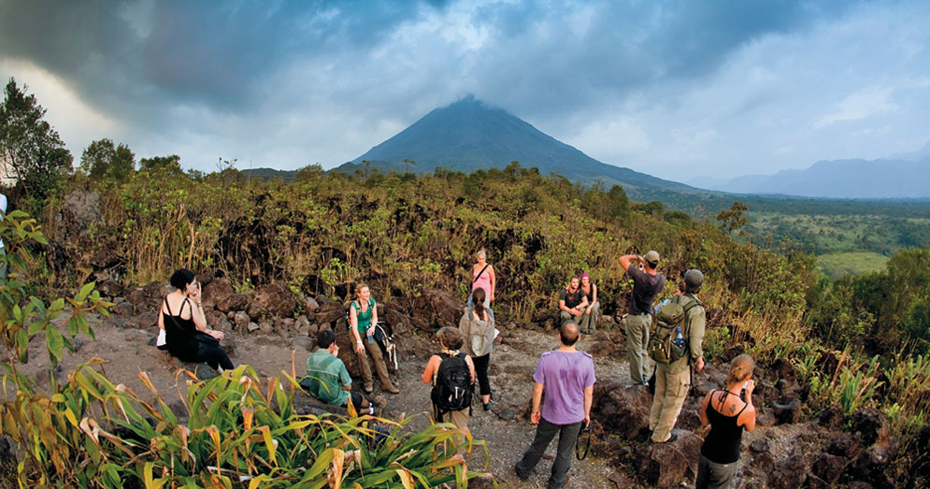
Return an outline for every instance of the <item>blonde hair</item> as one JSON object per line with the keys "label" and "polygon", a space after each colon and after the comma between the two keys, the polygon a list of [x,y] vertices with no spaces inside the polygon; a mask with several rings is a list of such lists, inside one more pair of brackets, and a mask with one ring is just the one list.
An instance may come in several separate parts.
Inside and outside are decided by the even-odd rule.
{"label": "blonde hair", "polygon": [[747,354],[742,354],[734,358],[730,363],[730,367],[726,381],[727,385],[743,382],[753,373],[755,366],[755,362],[752,357]]}
{"label": "blonde hair", "polygon": [[360,294],[362,289],[367,288],[371,289],[370,288],[367,284],[363,283],[359,284],[357,284],[355,290],[356,297],[357,299]]}

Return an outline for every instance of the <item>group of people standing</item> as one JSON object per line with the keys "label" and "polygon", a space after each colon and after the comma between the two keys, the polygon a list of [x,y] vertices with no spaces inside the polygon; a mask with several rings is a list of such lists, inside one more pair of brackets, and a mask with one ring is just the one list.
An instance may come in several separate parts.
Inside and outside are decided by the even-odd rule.
{"label": "group of people standing", "polygon": [[[514,467],[518,478],[527,479],[554,437],[559,434],[558,448],[547,487],[560,487],[566,480],[573,450],[581,432],[589,424],[595,378],[593,357],[577,348],[583,334],[594,333],[599,316],[598,289],[587,273],[572,278],[559,297],[560,328],[558,348],[541,354],[534,376],[531,422],[538,426],[534,440]],[[457,328],[445,327],[436,332],[441,350],[429,359],[420,380],[433,386],[432,419],[450,422],[466,431],[475,383],[485,412],[491,409],[492,395],[488,370],[497,330],[491,305],[495,298],[496,275],[483,250],[478,252],[472,270],[471,292]],[[701,372],[704,366],[702,344],[707,313],[698,297],[705,278],[699,270],[693,269],[684,272],[675,297],[661,305],[680,315],[676,341],[683,349],[675,358],[655,360],[653,370],[655,389],[649,422],[652,443],[670,443],[676,438],[672,431],[691,386],[691,371]],[[735,487],[742,431],[755,428],[755,410],[752,403],[754,361],[748,355],[741,355],[732,361],[724,390],[710,391],[701,403],[701,422],[710,428],[701,451],[697,487]],[[192,272],[181,269],[170,278],[176,290],[165,298],[158,321],[160,332],[159,345],[184,361],[207,363],[220,370],[233,368],[219,342],[224,335],[207,327],[200,300],[201,289]],[[650,350],[655,348],[656,338],[650,344],[650,330],[654,327],[656,310],[653,305],[665,286],[666,277],[658,272],[659,254],[654,250],[642,255],[623,255],[618,261],[634,283],[624,320],[631,381],[633,385],[647,385],[650,380]],[[334,331],[324,330],[317,335],[318,349],[307,359],[307,375],[300,384],[313,396],[331,405],[353,407],[375,413],[387,403],[381,395],[370,400],[351,390],[352,379],[341,359]],[[348,321],[366,393],[373,394],[372,362],[385,392],[396,394],[400,391],[391,380],[378,340],[378,307],[366,284],[356,286],[356,298],[349,304]]]}

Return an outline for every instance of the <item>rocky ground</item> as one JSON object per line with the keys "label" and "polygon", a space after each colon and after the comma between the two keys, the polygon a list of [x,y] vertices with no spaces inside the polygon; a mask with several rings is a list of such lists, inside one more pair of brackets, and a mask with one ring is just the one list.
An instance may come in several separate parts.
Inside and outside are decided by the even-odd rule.
{"label": "rocky ground", "polygon": [[[833,409],[810,421],[800,405],[806,393],[788,362],[776,362],[771,372],[757,371],[757,404],[760,408],[758,430],[745,434],[740,473],[744,487],[827,487],[836,483],[859,487],[881,487],[898,485],[886,476],[887,462],[893,458],[899,442],[889,434],[886,419],[876,410],[863,410],[848,418]],[[584,488],[691,485],[702,440],[697,433],[699,400],[708,390],[722,384],[724,369],[711,365],[694,379],[695,388],[678,421],[678,441],[660,446],[649,444],[647,423],[651,396],[644,387],[626,387],[629,380],[623,336],[613,317],[603,317],[599,333],[584,337],[578,347],[593,354],[598,378],[593,411],[594,439],[591,452],[585,461],[574,461],[566,488]],[[341,354],[354,378],[359,374],[345,325],[343,305],[321,296],[296,300],[283,285],[275,285],[246,294],[236,294],[224,278],[202,277],[205,286],[204,303],[211,326],[227,333],[226,343],[235,364],[250,363],[262,377],[277,376],[292,369],[292,359],[300,376],[315,335],[322,329],[333,328],[342,343]],[[501,334],[491,360],[490,375],[495,397],[493,411],[485,413],[478,402],[469,425],[475,438],[488,441],[490,461],[479,447],[468,461],[477,470],[487,469],[502,487],[545,487],[554,451],[554,443],[528,483],[515,478],[512,467],[533,438],[535,428],[528,420],[533,372],[540,354],[559,345],[552,321],[541,317],[539,325],[498,324]],[[157,283],[129,291],[101,286],[115,300],[115,313],[94,323],[95,339],[79,336],[75,353],[68,353],[56,368],[50,368],[41,337],[33,341],[29,363],[20,369],[47,387],[50,371],[61,383],[76,365],[97,356],[108,361],[103,367],[111,382],[122,383],[145,399],[147,392],[138,378],[139,372],[145,371],[164,399],[183,412],[175,372],[184,365],[151,345],[156,332],[154,311],[168,289]],[[423,295],[422,313],[411,315],[383,300],[381,317],[392,325],[400,354],[399,366],[393,375],[401,393],[395,396],[375,390],[389,399],[385,417],[419,415],[411,427],[420,428],[428,424],[429,388],[419,378],[428,358],[438,348],[431,335],[439,326],[455,323],[463,305],[457,298],[435,291]],[[485,488],[487,480],[474,485]],[[723,355],[732,358],[738,350]]]}

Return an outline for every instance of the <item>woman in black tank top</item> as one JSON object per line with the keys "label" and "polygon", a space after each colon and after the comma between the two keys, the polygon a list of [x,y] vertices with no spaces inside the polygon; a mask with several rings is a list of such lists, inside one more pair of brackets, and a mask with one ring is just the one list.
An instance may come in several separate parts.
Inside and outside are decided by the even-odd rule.
{"label": "woman in black tank top", "polygon": [[[752,403],[752,394],[755,382],[751,379],[755,364],[750,356],[744,354],[737,357],[732,361],[726,382],[726,390],[713,390],[704,397],[701,412],[702,426],[710,425],[710,431],[705,438],[701,451],[695,488],[731,488],[736,486],[742,434],[743,430],[752,431],[755,426],[755,410]],[[739,392],[745,388],[745,402],[741,397]]]}
{"label": "woman in black tank top", "polygon": [[181,269],[173,274],[169,282],[177,289],[167,296],[161,306],[157,326],[165,331],[165,347],[171,354],[182,361],[194,363],[204,362],[219,371],[232,369],[233,365],[225,351],[218,342],[224,337],[222,332],[208,329],[201,303],[201,290],[192,271]]}

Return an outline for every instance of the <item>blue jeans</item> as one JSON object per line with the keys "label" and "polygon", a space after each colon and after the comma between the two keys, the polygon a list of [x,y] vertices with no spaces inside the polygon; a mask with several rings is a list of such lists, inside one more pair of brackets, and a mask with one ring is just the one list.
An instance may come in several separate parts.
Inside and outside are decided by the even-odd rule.
{"label": "blue jeans", "polygon": [[553,489],[560,488],[567,478],[567,473],[570,468],[575,445],[580,434],[583,422],[564,425],[556,425],[541,418],[534,440],[515,467],[518,477],[527,478],[538,463],[552,439],[558,432],[559,436],[557,454],[552,466],[551,475],[548,481],[548,488]]}

